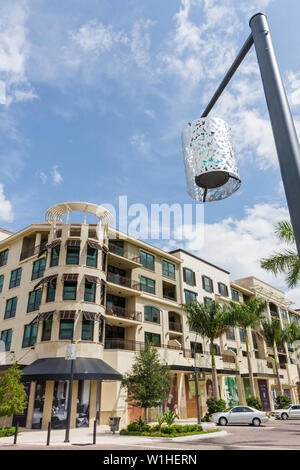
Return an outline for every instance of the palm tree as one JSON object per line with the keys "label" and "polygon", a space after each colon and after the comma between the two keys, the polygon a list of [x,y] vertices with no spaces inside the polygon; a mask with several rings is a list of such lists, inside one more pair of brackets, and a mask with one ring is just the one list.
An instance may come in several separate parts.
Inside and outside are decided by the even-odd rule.
{"label": "palm tree", "polygon": [[[275,252],[267,258],[263,258],[260,262],[261,267],[266,270],[271,272],[276,275],[280,273],[285,273],[287,285],[291,288],[296,286],[300,281],[300,262],[298,254],[295,248],[287,248],[279,252]],[[275,233],[279,240],[283,241],[289,245],[294,246],[295,242],[294,235],[291,223],[288,221],[280,221],[275,227]]]}
{"label": "palm tree", "polygon": [[258,327],[264,318],[263,312],[266,310],[267,304],[263,299],[257,298],[250,298],[246,303],[241,304],[230,302],[230,308],[231,306],[230,314],[231,322],[232,326],[237,326],[241,328],[244,332],[247,355],[249,376],[251,395],[256,398],[256,393],[254,383],[253,371],[250,351],[249,350],[249,341],[247,329],[250,328],[254,328]]}
{"label": "palm tree", "polygon": [[[286,342],[292,344],[294,350],[294,354],[296,352],[294,347],[293,344],[295,341],[299,341],[300,339],[300,327],[299,327],[294,323],[290,323],[292,324],[287,324],[286,323],[284,332],[285,334],[285,338]],[[300,368],[299,363],[297,363],[297,368],[299,377],[300,379]]]}
{"label": "palm tree", "polygon": [[276,350],[276,346],[282,346],[285,341],[286,341],[288,336],[285,331],[281,330],[280,321],[276,318],[272,318],[271,321],[266,318],[261,323],[262,328],[261,333],[265,340],[268,346],[272,347],[273,350],[274,362],[277,377],[279,392],[281,396],[283,393],[280,377]]}
{"label": "palm tree", "polygon": [[214,341],[230,328],[229,325],[228,312],[223,310],[222,305],[215,301],[213,301],[209,304],[196,302],[191,304],[183,304],[182,307],[187,313],[189,324],[192,329],[200,335],[209,339],[210,343],[210,347],[211,357],[213,390],[214,398],[218,400],[220,398],[215,361]]}

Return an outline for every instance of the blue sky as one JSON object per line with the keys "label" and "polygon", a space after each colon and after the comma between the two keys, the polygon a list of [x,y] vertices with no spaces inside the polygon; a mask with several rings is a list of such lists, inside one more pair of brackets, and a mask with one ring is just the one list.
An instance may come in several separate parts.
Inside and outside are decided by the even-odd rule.
{"label": "blue sky", "polygon": [[[186,192],[181,143],[181,130],[187,122],[200,116],[210,97],[250,32],[248,21],[253,13],[262,11],[267,14],[275,49],[297,128],[300,131],[300,56],[298,24],[300,5],[298,0],[217,0],[84,0],[10,0],[0,2],[0,227],[15,231],[33,222],[44,221],[45,210],[55,203],[74,200],[117,204],[119,195],[128,195],[128,204],[143,203],[150,207],[150,203],[192,203]],[[280,246],[273,235],[273,223],[288,216],[272,135],[255,56],[253,51],[247,57],[211,115],[225,119],[231,125],[242,184],[241,189],[230,199],[205,205],[205,239],[203,248],[196,237],[179,243],[163,241],[155,242],[167,250],[179,245],[231,271],[233,279],[253,274],[286,290],[283,278],[274,278],[260,269],[258,259]],[[289,296],[300,303],[300,288],[290,292]]]}

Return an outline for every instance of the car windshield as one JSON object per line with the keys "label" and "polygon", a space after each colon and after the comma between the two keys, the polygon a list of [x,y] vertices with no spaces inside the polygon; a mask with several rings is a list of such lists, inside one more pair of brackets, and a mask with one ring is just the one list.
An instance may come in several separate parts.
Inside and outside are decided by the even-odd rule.
{"label": "car windshield", "polygon": [[284,406],[283,406],[279,409],[286,409],[290,408],[291,405],[286,405]]}
{"label": "car windshield", "polygon": [[227,412],[228,412],[232,410],[234,408],[232,407],[229,408],[224,411]]}

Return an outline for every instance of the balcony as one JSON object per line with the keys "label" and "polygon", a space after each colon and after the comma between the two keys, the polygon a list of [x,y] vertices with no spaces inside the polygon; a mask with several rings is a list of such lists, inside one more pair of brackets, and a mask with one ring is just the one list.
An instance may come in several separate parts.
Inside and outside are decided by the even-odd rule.
{"label": "balcony", "polygon": [[109,318],[109,323],[113,325],[115,324],[120,325],[120,319],[123,320],[130,325],[134,322],[141,323],[142,321],[142,313],[140,312],[132,311],[122,307],[114,306],[110,306],[112,307],[106,308],[106,315],[113,318]]}
{"label": "balcony", "polygon": [[107,292],[118,295],[122,294],[124,296],[136,295],[140,294],[140,283],[136,281],[132,281],[130,278],[124,277],[118,274],[107,272]]}
{"label": "balcony", "polygon": [[272,317],[280,318],[279,317],[279,313],[278,312],[274,310],[270,310],[270,313]]}
{"label": "balcony", "polygon": [[[106,338],[105,341],[104,345],[104,349],[114,350],[116,350],[139,351],[143,349],[144,349],[146,343],[132,340],[113,338],[112,339]],[[159,348],[161,347],[160,343],[159,345],[152,345]]]}
{"label": "balcony", "polygon": [[176,286],[174,284],[168,283],[163,281],[162,285],[163,287],[163,298],[176,302],[177,300],[176,290]]}
{"label": "balcony", "polygon": [[115,245],[109,242],[109,250],[108,254],[109,258],[109,264],[116,267],[124,269],[133,269],[141,266],[140,261],[140,256],[135,256],[131,253],[130,253],[121,246]]}
{"label": "balcony", "polygon": [[182,333],[182,326],[180,322],[175,322],[169,321],[169,330],[173,332],[177,332]]}
{"label": "balcony", "polygon": [[41,255],[45,250],[47,243],[48,242],[43,242],[42,244],[35,246],[33,246],[21,252],[20,257],[20,261],[36,255]]}

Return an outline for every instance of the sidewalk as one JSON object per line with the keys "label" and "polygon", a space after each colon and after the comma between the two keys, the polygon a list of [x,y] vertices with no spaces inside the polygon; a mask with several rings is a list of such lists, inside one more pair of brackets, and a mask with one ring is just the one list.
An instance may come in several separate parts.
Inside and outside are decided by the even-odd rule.
{"label": "sidewalk", "polygon": [[[166,438],[152,438],[141,436],[120,436],[118,432],[115,434],[112,433],[108,425],[101,425],[97,427],[96,442],[98,444],[106,445],[108,449],[110,445],[124,444],[129,445],[148,443],[152,440],[163,442]],[[93,443],[93,427],[89,428],[78,428],[70,430],[70,443],[65,443],[65,430],[52,430],[51,432],[50,445],[60,446],[81,445],[88,445]],[[23,429],[21,429],[22,432],[18,435],[17,444],[24,445],[35,445],[37,446],[46,445],[47,437],[47,431]],[[5,446],[12,445],[15,436],[6,437],[0,438],[0,449]],[[193,440],[206,437],[206,435],[194,436],[184,436],[175,439]],[[176,420],[176,424],[194,424],[196,420]],[[206,430],[215,428],[215,423],[203,423],[203,429]],[[211,438],[221,434],[220,432],[213,434],[207,434]]]}

